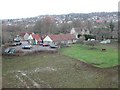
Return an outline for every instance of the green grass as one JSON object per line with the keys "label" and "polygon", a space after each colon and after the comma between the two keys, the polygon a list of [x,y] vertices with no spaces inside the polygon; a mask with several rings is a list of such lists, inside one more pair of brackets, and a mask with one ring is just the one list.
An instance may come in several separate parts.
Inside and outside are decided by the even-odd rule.
{"label": "green grass", "polygon": [[[97,67],[104,68],[116,66],[118,65],[118,51],[117,47],[112,46],[108,45],[102,45],[96,46],[96,49],[89,49],[91,48],[85,45],[75,44],[73,45],[72,46],[68,48],[64,48],[60,50],[63,54],[79,60],[87,63],[92,64]],[[104,48],[108,51],[105,52],[101,51],[102,48]]]}
{"label": "green grass", "polygon": [[[2,70],[3,88],[26,88],[25,83],[31,88],[36,88],[32,81],[33,80],[38,84],[40,85],[40,88],[48,88],[49,86],[53,88],[99,88],[97,87],[106,88],[113,88],[118,87],[118,81],[117,83],[118,78],[116,69],[102,69],[90,67],[85,66],[87,65],[81,64],[80,65],[80,61],[67,57],[63,55],[57,54],[49,54],[45,53],[41,54],[42,53],[35,55],[31,55],[19,57],[3,57],[2,62],[3,66]],[[21,71],[25,73],[29,78],[25,77],[19,72],[17,71]],[[54,70],[50,71],[46,69],[49,68],[47,67],[55,69],[55,72]],[[24,83],[19,80],[20,79],[15,76],[18,75],[24,82]],[[30,77],[31,80],[30,80],[29,79]],[[78,66],[75,65],[77,64]],[[36,71],[37,70],[39,71]]]}

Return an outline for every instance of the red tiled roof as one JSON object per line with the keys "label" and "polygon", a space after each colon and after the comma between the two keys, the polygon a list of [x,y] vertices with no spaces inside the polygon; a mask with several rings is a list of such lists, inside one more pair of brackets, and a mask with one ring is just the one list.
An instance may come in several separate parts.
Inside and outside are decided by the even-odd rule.
{"label": "red tiled roof", "polygon": [[34,40],[35,38],[37,41],[41,41],[41,39],[39,34],[31,34]]}
{"label": "red tiled roof", "polygon": [[41,39],[42,38],[43,39],[48,35],[42,35]]}
{"label": "red tiled roof", "polygon": [[72,34],[61,34],[57,35],[47,35],[54,41],[61,41],[74,40],[76,39],[74,35]]}
{"label": "red tiled roof", "polygon": [[98,23],[104,22],[101,20],[96,20],[97,24]]}

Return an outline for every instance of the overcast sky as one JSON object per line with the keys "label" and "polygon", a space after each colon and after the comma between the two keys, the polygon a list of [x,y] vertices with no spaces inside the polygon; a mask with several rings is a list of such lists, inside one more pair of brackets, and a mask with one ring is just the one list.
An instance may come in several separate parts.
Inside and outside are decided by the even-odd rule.
{"label": "overcast sky", "polygon": [[40,15],[53,14],[60,14],[77,13],[83,13],[100,12],[107,12],[118,11],[118,4],[119,0],[1,0],[0,3],[1,3],[0,6],[0,19],[10,19],[21,18],[32,17]]}

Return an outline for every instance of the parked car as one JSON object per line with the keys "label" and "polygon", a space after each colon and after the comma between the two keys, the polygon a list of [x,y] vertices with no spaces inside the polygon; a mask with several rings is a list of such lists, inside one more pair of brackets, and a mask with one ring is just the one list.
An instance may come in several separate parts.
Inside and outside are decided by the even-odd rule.
{"label": "parked car", "polygon": [[15,42],[20,42],[20,40],[18,39],[14,39]]}
{"label": "parked car", "polygon": [[15,43],[16,42],[20,42],[20,37],[19,39],[18,34],[16,38],[14,38]]}
{"label": "parked car", "polygon": [[65,44],[61,44],[61,47],[70,47],[70,44],[66,43],[67,44],[63,43]]}
{"label": "parked car", "polygon": [[59,47],[54,44],[50,44],[50,48],[57,48]]}
{"label": "parked car", "polygon": [[70,47],[70,44],[66,43],[67,44],[63,44],[64,47]]}
{"label": "parked car", "polygon": [[14,43],[10,44],[10,46],[15,46],[23,44],[20,42],[12,42]]}
{"label": "parked car", "polygon": [[17,51],[16,50],[15,48],[11,48],[9,54],[13,54]]}
{"label": "parked car", "polygon": [[65,47],[70,47],[70,45],[68,44],[64,44]]}
{"label": "parked car", "polygon": [[49,43],[43,43],[43,48],[45,46],[49,46]]}
{"label": "parked car", "polygon": [[43,46],[43,43],[40,43],[40,46]]}
{"label": "parked car", "polygon": [[15,48],[9,48],[5,49],[4,53],[7,54],[13,54],[17,51],[16,50]]}
{"label": "parked car", "polygon": [[107,39],[109,40],[104,40],[99,43],[103,44],[106,44],[111,43],[111,40]]}
{"label": "parked car", "polygon": [[24,45],[23,44],[22,49],[31,49],[32,47],[32,45]]}

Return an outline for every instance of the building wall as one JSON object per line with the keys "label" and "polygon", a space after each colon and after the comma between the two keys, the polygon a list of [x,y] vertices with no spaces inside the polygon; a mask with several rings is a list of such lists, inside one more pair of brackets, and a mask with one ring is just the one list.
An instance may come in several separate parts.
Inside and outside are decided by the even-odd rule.
{"label": "building wall", "polygon": [[43,42],[49,42],[47,43],[54,42],[49,38],[51,37],[47,36],[43,39]]}
{"label": "building wall", "polygon": [[29,34],[25,33],[27,34],[25,34],[23,39],[26,40],[28,40]]}

